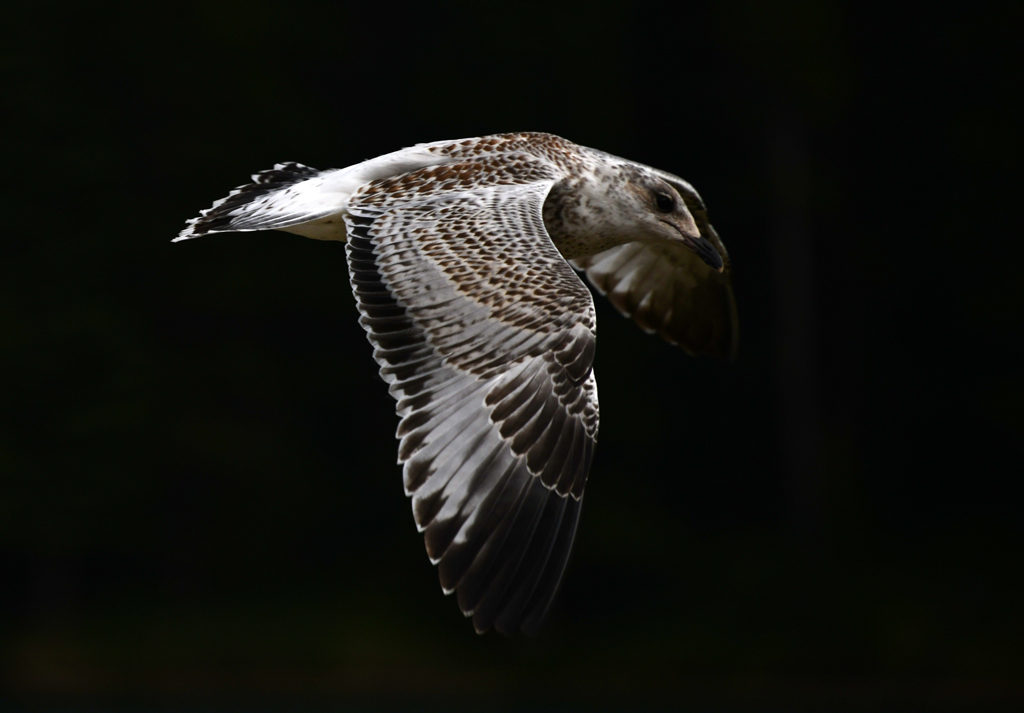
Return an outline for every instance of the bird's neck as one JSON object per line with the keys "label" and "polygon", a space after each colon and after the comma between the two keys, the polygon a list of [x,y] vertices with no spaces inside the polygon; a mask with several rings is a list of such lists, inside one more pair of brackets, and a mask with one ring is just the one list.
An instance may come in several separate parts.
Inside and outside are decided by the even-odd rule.
{"label": "bird's neck", "polygon": [[551,189],[543,206],[543,216],[546,229],[556,247],[565,259],[570,260],[590,256],[630,241],[633,237],[625,235],[616,227],[618,222],[612,214],[606,196],[609,186],[598,184],[593,176],[567,178],[557,183]]}

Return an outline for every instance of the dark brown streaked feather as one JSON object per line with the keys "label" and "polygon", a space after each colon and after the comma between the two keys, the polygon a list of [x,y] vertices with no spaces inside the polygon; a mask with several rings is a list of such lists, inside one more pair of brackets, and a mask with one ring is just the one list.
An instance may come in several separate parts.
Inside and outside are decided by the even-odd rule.
{"label": "dark brown streaked feather", "polygon": [[[472,616],[476,630],[518,631],[526,619],[540,622],[564,568],[583,490],[580,466],[589,463],[597,428],[597,407],[592,375],[594,320],[591,296],[554,247],[543,228],[541,205],[554,176],[548,163],[528,156],[505,157],[505,163],[471,160],[368,184],[352,198],[348,249],[353,287],[366,331],[401,418],[397,433],[405,483],[430,558],[437,563],[443,588],[455,592],[462,611]],[[500,250],[504,259],[496,267],[493,251]]]}

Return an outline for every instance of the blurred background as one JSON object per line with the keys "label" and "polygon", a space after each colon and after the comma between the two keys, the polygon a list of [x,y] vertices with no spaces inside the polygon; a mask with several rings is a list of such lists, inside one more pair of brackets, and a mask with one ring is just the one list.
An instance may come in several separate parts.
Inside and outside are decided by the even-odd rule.
{"label": "blurred background", "polygon": [[[14,710],[1019,710],[1024,701],[1021,479],[1024,436],[1020,200],[1020,2],[960,4],[955,10],[869,9],[858,3],[423,4],[415,11],[386,3],[322,4],[298,0],[141,5],[39,2],[6,11],[4,247],[0,264],[0,368],[0,706]],[[741,353],[735,365],[693,359],[644,333],[598,299],[602,432],[575,548],[557,605],[538,640],[478,636],[441,591],[413,524],[395,461],[394,411],[355,316],[342,246],[276,233],[228,235],[171,246],[185,220],[255,172],[283,159],[336,168],[415,143],[512,130],[543,130],[682,175],[699,189],[732,256],[741,323]]]}

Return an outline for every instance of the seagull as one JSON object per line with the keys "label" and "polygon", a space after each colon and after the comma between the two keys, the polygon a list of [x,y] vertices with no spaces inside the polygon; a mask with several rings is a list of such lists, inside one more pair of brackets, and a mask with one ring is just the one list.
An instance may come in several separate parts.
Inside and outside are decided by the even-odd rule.
{"label": "seagull", "polygon": [[320,170],[289,161],[259,173],[189,221],[174,243],[214,233],[279,230],[310,238],[345,242],[349,275],[360,319],[397,409],[398,460],[416,524],[446,594],[453,594],[477,632],[537,634],[552,604],[570,555],[598,433],[598,400],[593,366],[596,338],[595,303],[576,269],[624,315],[690,354],[733,358],[737,344],[737,320],[727,251],[709,222],[704,202],[688,182],[672,174],[543,133],[510,133],[420,144],[340,169]]}

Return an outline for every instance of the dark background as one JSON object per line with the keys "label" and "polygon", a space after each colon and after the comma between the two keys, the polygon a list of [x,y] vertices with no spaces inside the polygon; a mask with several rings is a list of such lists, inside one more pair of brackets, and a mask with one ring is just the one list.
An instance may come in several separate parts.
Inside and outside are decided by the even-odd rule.
{"label": "dark background", "polygon": [[[323,5],[296,0],[96,8],[57,2],[6,10],[4,250],[0,271],[3,391],[0,441],[0,702],[12,707],[315,709],[942,710],[1012,709],[1024,701],[1021,469],[1024,434],[1021,320],[1020,139],[1021,3],[967,4],[940,11],[814,2],[495,6],[464,2],[412,11],[389,3]],[[478,637],[440,591],[404,499],[395,454],[393,409],[356,320],[342,246],[276,233],[229,235],[171,246],[184,221],[252,173],[283,159],[336,168],[417,142],[509,130],[542,130],[678,173],[698,186],[733,257],[742,335],[740,358],[732,365],[692,359],[636,328],[599,299],[602,431],[576,547],[557,606],[539,640]]]}

